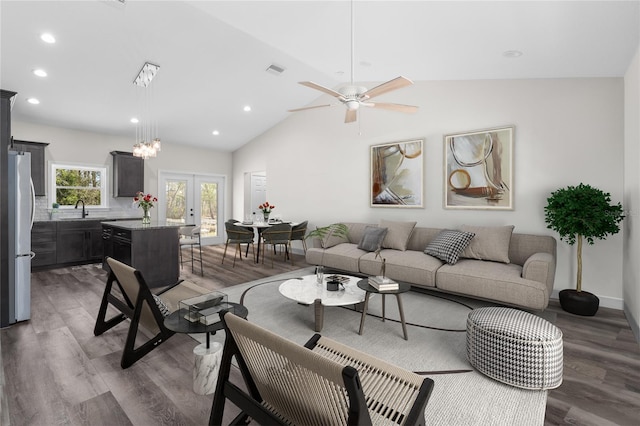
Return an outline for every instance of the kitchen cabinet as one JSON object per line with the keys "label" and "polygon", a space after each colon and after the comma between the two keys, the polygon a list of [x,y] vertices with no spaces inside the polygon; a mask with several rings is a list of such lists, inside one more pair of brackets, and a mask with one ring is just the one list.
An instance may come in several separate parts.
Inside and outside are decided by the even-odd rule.
{"label": "kitchen cabinet", "polygon": [[56,263],[59,264],[99,262],[102,258],[102,229],[100,221],[82,220],[75,221],[63,221],[57,222],[56,253]]}
{"label": "kitchen cabinet", "polygon": [[35,254],[35,256],[31,261],[32,268],[37,268],[56,264],[56,255],[57,231],[56,222],[34,222],[31,232],[31,246],[32,250]]}
{"label": "kitchen cabinet", "polygon": [[110,152],[113,157],[113,197],[134,197],[140,191],[144,191],[144,160],[139,157],[135,157],[132,153],[119,151]]}
{"label": "kitchen cabinet", "polygon": [[[180,272],[179,267],[179,254],[178,233],[179,225],[153,223],[149,225],[143,225],[139,219],[134,221],[102,222],[105,257],[110,256],[140,271],[149,287],[154,288],[168,286],[178,282]],[[103,260],[103,268],[108,271],[108,265]]]}
{"label": "kitchen cabinet", "polygon": [[31,153],[31,175],[34,187],[35,196],[46,196],[46,181],[45,148],[49,145],[48,143],[13,140],[13,146],[12,150],[17,151],[22,151]]}

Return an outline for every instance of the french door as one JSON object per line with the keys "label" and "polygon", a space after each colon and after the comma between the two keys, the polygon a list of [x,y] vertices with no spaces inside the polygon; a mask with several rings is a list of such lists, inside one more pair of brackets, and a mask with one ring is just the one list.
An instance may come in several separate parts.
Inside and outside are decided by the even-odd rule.
{"label": "french door", "polygon": [[224,242],[224,196],[225,178],[220,176],[159,172],[159,193],[164,194],[160,199],[159,208],[159,218],[170,223],[185,225],[201,225],[201,240],[203,245],[219,244]]}

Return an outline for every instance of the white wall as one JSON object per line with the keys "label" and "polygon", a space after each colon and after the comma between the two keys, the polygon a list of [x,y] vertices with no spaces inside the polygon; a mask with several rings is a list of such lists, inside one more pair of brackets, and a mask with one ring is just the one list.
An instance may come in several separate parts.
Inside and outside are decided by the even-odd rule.
{"label": "white wall", "polygon": [[624,189],[625,209],[627,214],[624,238],[624,276],[623,295],[625,312],[637,338],[640,339],[640,261],[640,222],[640,171],[638,165],[640,161],[640,50],[639,48],[625,75],[624,81],[625,123],[624,127],[625,137],[625,162]]}
{"label": "white wall", "polygon": [[[112,195],[112,160],[111,151],[132,151],[133,137],[120,137],[41,125],[13,120],[11,125],[14,139],[49,143],[45,158],[48,167],[50,162],[67,162],[83,164],[102,165],[108,166],[109,194]],[[217,174],[227,177],[226,191],[225,216],[231,215],[231,184],[232,158],[231,153],[196,148],[168,143],[163,141],[162,150],[157,157],[145,160],[145,172],[144,191],[157,195],[165,191],[158,187],[158,170],[194,173]],[[110,196],[109,200],[110,210],[106,215],[101,211],[100,216],[142,215],[139,209],[131,210],[132,198],[114,198]],[[152,208],[152,218],[157,218],[157,212]]]}
{"label": "white wall", "polygon": [[[312,226],[341,221],[417,220],[419,226],[456,227],[466,223],[493,225],[514,224],[516,232],[556,235],[545,227],[543,210],[550,192],[558,188],[583,182],[611,193],[614,203],[623,200],[624,99],[623,78],[603,78],[599,79],[558,79],[418,82],[413,86],[382,96],[380,100],[421,106],[419,112],[412,115],[368,109],[361,111],[359,124],[343,125],[344,109],[340,106],[296,113],[234,153],[233,160],[234,217],[243,217],[243,174],[248,171],[267,170],[267,198],[284,218],[310,221]],[[443,134],[514,124],[515,210],[506,212],[473,210],[455,211],[443,209]],[[417,138],[425,138],[425,209],[369,208],[369,146],[375,144]],[[622,309],[622,232],[583,250],[583,288],[598,295],[602,305]],[[575,287],[575,248],[559,241],[555,290]],[[327,95],[316,103],[334,103]]]}

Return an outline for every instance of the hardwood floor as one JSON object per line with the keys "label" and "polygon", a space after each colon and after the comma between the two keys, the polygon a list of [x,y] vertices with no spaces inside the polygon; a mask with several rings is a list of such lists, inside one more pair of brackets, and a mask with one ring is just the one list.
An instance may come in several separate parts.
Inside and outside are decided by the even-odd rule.
{"label": "hardwood floor", "polygon": [[[99,337],[93,336],[93,328],[106,276],[97,264],[32,273],[32,320],[0,330],[0,349],[3,371],[0,375],[0,388],[3,392],[0,419],[1,425],[202,425],[207,423],[213,397],[197,395],[192,390],[193,340],[185,335],[177,334],[129,368],[123,371],[119,364],[128,324],[123,323]],[[622,312],[602,308],[594,318],[577,317],[562,311],[555,302],[544,315],[559,326],[564,334],[564,383],[557,389],[549,392],[545,424],[618,425],[636,425],[640,416],[640,349]],[[294,265],[276,259],[272,269],[268,257],[264,265],[242,259],[232,268],[233,248],[229,249],[225,265],[221,264],[223,246],[204,247],[204,278],[191,272],[190,264],[185,264],[182,270],[184,277],[212,289],[218,289],[308,266],[301,255],[294,255]]]}

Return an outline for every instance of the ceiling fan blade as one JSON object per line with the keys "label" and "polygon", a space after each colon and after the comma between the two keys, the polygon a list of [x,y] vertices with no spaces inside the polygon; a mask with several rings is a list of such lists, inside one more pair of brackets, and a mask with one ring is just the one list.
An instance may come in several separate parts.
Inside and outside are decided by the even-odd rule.
{"label": "ceiling fan blade", "polygon": [[392,80],[386,82],[367,91],[363,95],[363,99],[369,99],[375,97],[393,90],[399,89],[413,84],[412,81],[402,76],[400,76]]}
{"label": "ceiling fan blade", "polygon": [[394,103],[366,102],[362,102],[361,105],[369,107],[396,111],[401,112],[410,113],[414,113],[418,110],[417,106],[398,104]]}
{"label": "ceiling fan blade", "polygon": [[354,122],[357,120],[357,110],[347,110],[346,112],[345,119],[345,123],[349,123]]}
{"label": "ceiling fan blade", "polygon": [[288,110],[288,112],[294,112],[312,109],[326,107],[330,107],[335,105],[327,104],[323,104],[325,105],[320,105],[305,107],[293,109]]}
{"label": "ceiling fan blade", "polygon": [[299,84],[318,90],[330,95],[339,99],[343,99],[343,95],[338,92],[326,87],[322,86],[310,81],[306,81],[302,82],[299,82]]}

